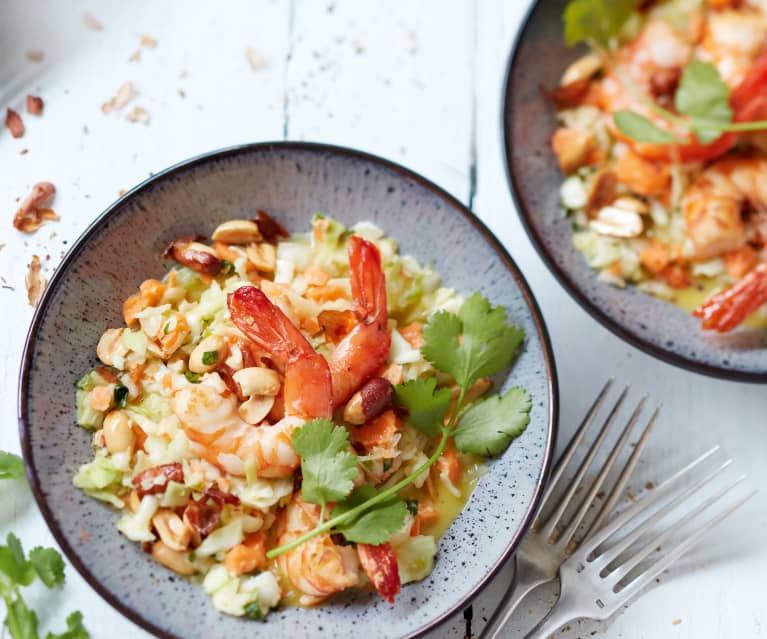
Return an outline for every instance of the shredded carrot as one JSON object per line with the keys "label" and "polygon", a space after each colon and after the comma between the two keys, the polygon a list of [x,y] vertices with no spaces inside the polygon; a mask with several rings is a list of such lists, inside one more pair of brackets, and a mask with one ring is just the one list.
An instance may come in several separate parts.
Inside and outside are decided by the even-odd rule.
{"label": "shredded carrot", "polygon": [[325,272],[322,268],[315,264],[311,264],[304,272],[304,277],[306,280],[308,285],[313,286],[325,286],[328,282],[330,278],[329,274]]}
{"label": "shredded carrot", "polygon": [[397,417],[393,410],[387,410],[378,417],[368,422],[360,427],[355,427],[351,429],[351,440],[362,445],[366,448],[385,445],[391,443],[394,436],[402,427],[401,423]]}
{"label": "shredded carrot", "polygon": [[166,289],[166,285],[155,279],[146,279],[139,287],[141,296],[146,300],[148,306],[156,306],[161,301]]}
{"label": "shredded carrot", "polygon": [[686,288],[691,285],[690,277],[684,268],[676,264],[670,264],[658,275],[671,287],[677,289]]}
{"label": "shredded carrot", "polygon": [[145,450],[144,445],[147,439],[147,435],[143,429],[139,426],[137,424],[133,424],[131,427],[135,437],[135,441],[136,449],[141,450]]}
{"label": "shredded carrot", "polygon": [[620,258],[609,265],[606,270],[612,275],[619,277],[623,276],[622,264]]}
{"label": "shredded carrot", "polygon": [[213,244],[214,249],[221,259],[225,259],[234,264],[237,259],[243,256],[228,245],[224,243],[216,240]]}
{"label": "shredded carrot", "polygon": [[641,251],[639,256],[640,262],[647,270],[654,274],[662,272],[669,264],[671,260],[671,253],[668,247],[657,239],[653,239],[650,244]]}
{"label": "shredded carrot", "polygon": [[437,461],[437,467],[441,475],[445,475],[450,482],[455,485],[460,481],[461,471],[461,465],[456,451],[452,446],[448,446],[444,451]]}
{"label": "shredded carrot", "polygon": [[615,170],[618,181],[627,186],[633,191],[642,195],[651,196],[658,195],[668,190],[671,178],[668,169],[665,165],[661,166],[641,157],[629,150],[619,158]]}
{"label": "shredded carrot", "polygon": [[252,572],[257,569],[265,569],[267,566],[264,535],[260,532],[250,533],[245,539],[244,543],[236,546],[229,550],[225,555],[224,564],[228,571],[232,574],[237,576]]}
{"label": "shredded carrot", "polygon": [[735,279],[740,279],[756,267],[759,263],[759,257],[756,251],[750,245],[746,245],[742,247],[724,254],[723,258],[726,269]]}
{"label": "shredded carrot", "polygon": [[347,292],[345,288],[337,284],[329,284],[329,283],[323,286],[309,286],[306,291],[305,296],[310,299],[318,303],[328,302],[346,298],[347,296]]}
{"label": "shredded carrot", "polygon": [[421,322],[415,321],[398,329],[400,334],[408,341],[413,348],[420,349],[424,344],[424,340],[422,332],[423,326]]}
{"label": "shredded carrot", "polygon": [[164,390],[170,391],[172,388],[172,376],[169,372],[163,376],[162,381],[161,383]]}
{"label": "shredded carrot", "polygon": [[427,497],[421,497],[419,500],[417,513],[414,519],[414,524],[410,534],[414,536],[422,533],[423,528],[434,522],[438,519],[439,514],[432,500]]}
{"label": "shredded carrot", "polygon": [[125,324],[130,327],[132,325],[136,322],[136,315],[145,309],[148,305],[146,301],[140,293],[138,293],[127,298],[123,304],[123,313]]}
{"label": "shredded carrot", "polygon": [[319,333],[322,329],[317,317],[308,317],[301,320],[300,324],[302,329],[303,329],[311,335],[315,335]]}
{"label": "shredded carrot", "polygon": [[106,385],[104,386],[97,386],[90,391],[89,401],[92,408],[97,411],[107,411],[111,405],[114,393],[114,389],[112,385]]}

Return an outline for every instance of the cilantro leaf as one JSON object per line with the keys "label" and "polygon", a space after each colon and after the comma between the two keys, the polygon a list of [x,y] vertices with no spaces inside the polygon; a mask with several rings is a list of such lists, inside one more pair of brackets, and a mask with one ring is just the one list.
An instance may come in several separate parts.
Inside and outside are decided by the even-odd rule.
{"label": "cilantro leaf", "polygon": [[20,478],[24,476],[24,464],[22,459],[17,455],[3,451],[0,451],[0,479],[16,478]]}
{"label": "cilantro leaf", "polygon": [[20,541],[13,533],[9,533],[7,537],[6,546],[0,546],[0,570],[11,580],[19,585],[25,586],[30,584],[34,580],[35,574],[33,566],[25,557]]}
{"label": "cilantro leaf", "polygon": [[301,458],[302,477],[302,495],[307,502],[325,505],[328,501],[338,501],[347,496],[353,489],[353,481],[357,475],[357,457],[349,451],[349,435],[344,427],[335,425],[327,419],[313,419],[294,431],[292,438],[292,444],[295,451]]}
{"label": "cilantro leaf", "polygon": [[37,627],[38,623],[38,619],[36,613],[28,608],[23,599],[19,595],[15,599],[10,601],[6,598],[6,613],[5,624],[9,631],[9,633],[13,639],[38,639]]}
{"label": "cilantro leaf", "polygon": [[617,128],[625,135],[639,142],[644,142],[654,144],[667,144],[677,141],[675,136],[669,132],[662,129],[645,117],[635,112],[623,110],[624,111],[616,111],[613,115],[613,120]]}
{"label": "cilantro leaf", "polygon": [[36,547],[30,552],[29,557],[31,563],[35,571],[39,577],[48,588],[54,587],[64,581],[64,563],[62,557],[55,549],[51,548]]}
{"label": "cilantro leaf", "polygon": [[506,313],[503,307],[493,307],[478,291],[465,301],[457,315],[442,311],[433,315],[423,330],[424,344],[421,352],[436,368],[451,375],[460,387],[467,389],[480,377],[491,376],[512,362],[524,338],[524,332],[520,327],[506,325]]}
{"label": "cilantro leaf", "polygon": [[[406,502],[395,494],[369,509],[350,522],[344,523],[335,527],[333,531],[342,533],[347,541],[377,545],[384,543],[396,532],[402,528],[408,509]],[[379,494],[373,485],[363,485],[353,491],[348,498],[338,504],[332,509],[331,518],[343,514],[369,500]]]}
{"label": "cilantro leaf", "polygon": [[78,611],[74,611],[66,618],[67,630],[60,634],[47,633],[46,639],[91,639],[89,634],[83,625],[82,620],[82,613]]}
{"label": "cilantro leaf", "polygon": [[530,395],[521,387],[513,387],[504,396],[495,395],[469,406],[459,420],[454,433],[455,446],[462,452],[487,456],[499,454],[508,446],[512,439],[520,435],[525,429],[530,419],[529,414],[532,405]]}
{"label": "cilantro leaf", "polygon": [[565,42],[569,46],[585,41],[597,44],[608,49],[611,41],[619,35],[622,28],[633,12],[638,0],[571,0],[565,9],[563,16],[565,35]]}
{"label": "cilantro leaf", "polygon": [[436,389],[436,377],[412,380],[394,387],[394,404],[406,409],[409,414],[407,421],[428,436],[433,438],[440,434],[445,416],[450,406],[452,399],[451,390],[444,388]]}
{"label": "cilantro leaf", "polygon": [[261,621],[264,620],[264,615],[258,601],[253,601],[244,606],[245,616],[249,618],[249,619]]}
{"label": "cilantro leaf", "polygon": [[729,89],[722,79],[717,69],[713,64],[694,59],[684,68],[675,97],[675,105],[678,112],[689,117],[691,126],[699,141],[705,144],[713,141],[722,134],[723,128],[731,123],[734,114],[729,103]]}

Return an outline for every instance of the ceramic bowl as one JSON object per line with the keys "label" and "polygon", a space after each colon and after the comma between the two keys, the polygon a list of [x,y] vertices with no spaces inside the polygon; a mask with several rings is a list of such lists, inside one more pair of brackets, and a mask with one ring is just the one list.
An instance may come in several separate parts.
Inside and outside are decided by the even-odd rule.
{"label": "ceramic bowl", "polygon": [[600,281],[573,245],[570,221],[564,217],[559,202],[559,188],[563,180],[549,142],[556,125],[555,111],[550,101],[542,94],[541,87],[557,87],[563,70],[585,52],[582,48],[567,48],[563,42],[562,13],[568,0],[547,0],[534,3],[518,36],[508,64],[503,111],[504,142],[509,180],[519,213],[531,239],[545,263],[568,292],[596,319],[618,336],[645,351],[672,364],[702,373],[735,380],[767,383],[767,330],[742,328],[725,335],[702,331],[698,321],[684,310],[645,294],[634,288],[618,289]]}
{"label": "ceramic bowl", "polygon": [[[471,212],[439,188],[400,166],[356,151],[303,143],[269,143],[242,146],[205,155],[169,168],[132,190],[107,210],[78,240],[54,275],[34,317],[23,358],[19,394],[20,431],[29,480],[44,517],[69,560],[103,598],[136,623],[159,636],[187,639],[255,635],[302,637],[402,637],[420,635],[466,605],[511,554],[531,521],[552,456],[557,411],[555,370],[547,334],[535,301],[518,268],[493,236]],[[401,250],[437,267],[446,284],[468,294],[479,289],[493,301],[506,307],[511,319],[525,329],[527,337],[523,352],[503,386],[523,385],[535,398],[529,428],[499,459],[493,460],[466,508],[441,540],[435,570],[425,581],[405,586],[393,606],[370,592],[338,597],[323,606],[310,609],[287,608],[272,612],[264,625],[217,613],[200,586],[171,574],[116,531],[116,511],[86,496],[71,485],[77,467],[91,458],[91,434],[75,426],[73,382],[95,363],[95,346],[105,328],[121,325],[121,303],[144,278],[160,276],[167,268],[159,257],[168,240],[192,233],[209,233],[224,219],[251,217],[258,208],[266,209],[292,231],[307,231],[312,214],[323,211],[350,225],[362,219],[372,220],[400,242]]]}

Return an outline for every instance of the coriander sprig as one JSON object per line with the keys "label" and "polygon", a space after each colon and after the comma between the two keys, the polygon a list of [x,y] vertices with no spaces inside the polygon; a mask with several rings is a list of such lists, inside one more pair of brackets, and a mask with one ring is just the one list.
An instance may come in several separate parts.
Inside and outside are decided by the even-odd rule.
{"label": "coriander sprig", "polygon": [[[293,437],[294,450],[302,457],[302,493],[305,500],[322,505],[322,516],[318,526],[290,542],[269,551],[266,556],[273,558],[290,551],[320,534],[330,532],[343,534],[347,541],[380,545],[401,528],[408,511],[408,505],[398,494],[431,468],[443,453],[451,436],[459,450],[485,455],[499,454],[527,426],[531,404],[527,391],[515,387],[502,396],[495,396],[466,406],[467,393],[478,379],[492,375],[509,366],[517,355],[525,335],[521,328],[507,325],[505,309],[493,306],[476,292],[463,305],[457,314],[441,311],[434,314],[424,328],[422,353],[439,371],[449,374],[456,382],[458,393],[454,403],[450,389],[437,388],[435,377],[415,380],[395,387],[395,404],[408,411],[408,422],[431,438],[440,437],[436,447],[427,461],[394,485],[380,491],[368,484],[352,490],[352,480],[356,475],[354,456],[348,450],[348,434],[345,428],[324,420],[312,420],[296,431]],[[328,520],[324,521],[325,504],[338,499]]]}

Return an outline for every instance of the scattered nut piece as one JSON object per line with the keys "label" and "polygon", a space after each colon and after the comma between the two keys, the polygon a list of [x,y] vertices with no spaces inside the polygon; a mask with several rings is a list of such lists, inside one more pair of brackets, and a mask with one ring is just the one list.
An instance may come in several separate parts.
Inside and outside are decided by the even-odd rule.
{"label": "scattered nut piece", "polygon": [[626,238],[637,237],[643,232],[643,222],[641,217],[637,212],[611,206],[607,206],[599,210],[595,219],[591,220],[590,224],[590,228],[600,234],[615,237]]}
{"label": "scattered nut piece", "polygon": [[262,396],[254,395],[239,406],[239,415],[247,423],[254,425],[258,424],[266,418],[274,405],[275,399],[273,396]]}
{"label": "scattered nut piece", "polygon": [[127,114],[126,119],[132,122],[137,122],[145,124],[148,124],[150,120],[150,113],[140,106],[136,106]]}
{"label": "scattered nut piece", "polygon": [[637,198],[629,196],[621,196],[612,202],[611,206],[626,210],[633,211],[640,214],[645,214],[649,213],[650,209],[647,203]]}
{"label": "scattered nut piece", "polygon": [[27,95],[26,100],[26,109],[29,114],[38,115],[42,114],[44,105],[43,101],[40,97],[31,95]]}
{"label": "scattered nut piece", "polygon": [[173,241],[168,245],[163,253],[163,257],[172,259],[200,273],[208,275],[215,275],[220,271],[222,263],[213,248],[199,243],[190,238],[186,238]]}
{"label": "scattered nut piece", "polygon": [[14,217],[13,224],[15,228],[23,232],[31,233],[37,230],[42,224],[44,220],[57,220],[61,218],[52,210],[47,208],[42,208],[42,205],[52,198],[55,193],[55,186],[49,182],[40,182],[35,184],[31,192],[22,202]]}
{"label": "scattered nut piece", "polygon": [[24,127],[22,119],[17,112],[10,108],[7,108],[7,113],[5,123],[6,126],[14,138],[18,138],[22,136],[24,132]]}
{"label": "scattered nut piece", "polygon": [[618,182],[615,172],[609,169],[603,169],[598,171],[595,175],[588,191],[586,207],[585,208],[588,215],[592,217],[600,210],[612,202],[615,198],[615,194]]}
{"label": "scattered nut piece", "polygon": [[141,53],[140,49],[135,50],[128,59],[129,62],[135,62],[140,61],[141,57]]}
{"label": "scattered nut piece", "polygon": [[41,263],[38,255],[33,255],[25,279],[25,283],[27,290],[29,306],[36,307],[40,299],[46,283],[40,272],[41,270]]}
{"label": "scattered nut piece", "polygon": [[215,241],[222,242],[228,244],[248,244],[252,242],[257,242],[262,240],[262,236],[257,223],[249,220],[230,220],[220,224],[215,230],[211,237]]}
{"label": "scattered nut piece", "polygon": [[248,47],[246,51],[246,55],[250,66],[253,71],[257,71],[266,68],[268,65],[266,60],[264,56],[251,47]]}
{"label": "scattered nut piece", "polygon": [[562,77],[560,83],[563,87],[577,82],[589,79],[602,69],[603,63],[601,56],[596,53],[590,53],[580,58],[574,62],[567,68]]}
{"label": "scattered nut piece", "polygon": [[344,421],[358,426],[376,418],[390,406],[394,393],[392,384],[386,379],[379,377],[372,377],[349,400],[345,406],[343,413]]}
{"label": "scattered nut piece", "polygon": [[257,212],[257,220],[255,220],[264,239],[266,241],[272,244],[276,244],[279,238],[286,238],[290,237],[290,233],[278,222],[267,213],[259,209]]}
{"label": "scattered nut piece", "polygon": [[680,625],[682,622],[682,620],[678,618],[676,618],[672,620],[672,625]]}
{"label": "scattered nut piece", "polygon": [[36,63],[41,63],[44,59],[45,55],[42,50],[29,50],[26,52],[26,56],[29,61]]}
{"label": "scattered nut piece", "polygon": [[24,148],[25,149],[21,149],[19,153],[21,155],[25,155],[29,152],[28,149]]}
{"label": "scattered nut piece", "polygon": [[83,21],[86,27],[94,31],[102,31],[104,27],[102,23],[94,16],[90,13],[85,12],[82,17]]}
{"label": "scattered nut piece", "polygon": [[148,48],[154,49],[158,43],[156,39],[150,35],[145,33],[141,35],[140,42],[141,46]]}
{"label": "scattered nut piece", "polygon": [[125,81],[119,88],[115,96],[101,106],[102,112],[107,113],[118,110],[125,106],[135,95],[134,87],[131,81]]}

